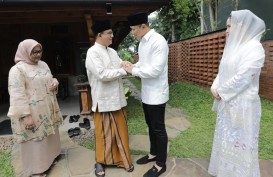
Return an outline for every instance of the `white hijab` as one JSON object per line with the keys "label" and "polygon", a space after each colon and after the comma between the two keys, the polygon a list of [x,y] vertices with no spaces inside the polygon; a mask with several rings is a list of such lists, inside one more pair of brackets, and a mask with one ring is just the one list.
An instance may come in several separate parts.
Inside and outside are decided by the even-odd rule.
{"label": "white hijab", "polygon": [[227,39],[223,54],[219,68],[219,85],[225,84],[229,80],[244,67],[253,68],[253,69],[257,68],[261,68],[263,66],[264,60],[261,60],[262,56],[264,59],[264,50],[260,42],[261,37],[265,30],[265,25],[264,21],[248,10],[241,10],[237,11],[232,11],[231,16],[231,25],[229,35]]}

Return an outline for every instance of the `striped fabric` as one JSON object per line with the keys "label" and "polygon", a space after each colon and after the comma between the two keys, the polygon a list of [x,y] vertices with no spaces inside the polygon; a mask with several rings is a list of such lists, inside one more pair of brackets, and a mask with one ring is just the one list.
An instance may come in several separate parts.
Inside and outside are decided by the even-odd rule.
{"label": "striped fabric", "polygon": [[126,169],[132,168],[132,162],[129,147],[129,141],[127,123],[127,118],[125,109],[121,109],[121,110],[109,112],[95,112],[94,115],[95,132],[96,144],[96,162],[107,165],[114,165],[118,167],[123,167]]}

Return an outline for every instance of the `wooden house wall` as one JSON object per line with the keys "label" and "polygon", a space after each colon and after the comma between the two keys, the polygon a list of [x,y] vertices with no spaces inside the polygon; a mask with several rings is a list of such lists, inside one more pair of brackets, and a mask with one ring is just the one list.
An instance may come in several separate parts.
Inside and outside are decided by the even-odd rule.
{"label": "wooden house wall", "polygon": [[[48,64],[51,69],[53,74],[64,74],[77,75],[81,73],[81,66],[79,52],[81,45],[90,46],[89,41],[87,29],[86,24],[82,22],[76,23],[53,24],[47,23],[25,24],[4,24],[0,25],[0,34],[1,38],[0,43],[0,103],[6,103],[8,100],[8,94],[7,90],[8,82],[8,74],[9,70],[14,64],[14,58],[18,45],[22,40],[31,38],[36,40],[42,44],[44,50],[42,59]],[[56,66],[56,53],[61,52],[63,62],[62,65],[66,67],[65,69],[58,69]]]}

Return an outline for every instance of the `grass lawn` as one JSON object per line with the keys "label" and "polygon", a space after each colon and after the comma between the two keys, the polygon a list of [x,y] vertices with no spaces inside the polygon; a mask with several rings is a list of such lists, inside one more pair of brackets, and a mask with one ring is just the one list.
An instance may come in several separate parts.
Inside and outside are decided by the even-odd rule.
{"label": "grass lawn", "polygon": [[[168,104],[173,107],[180,108],[187,116],[187,120],[191,122],[191,127],[182,133],[176,138],[170,140],[170,150],[168,156],[183,157],[210,158],[216,117],[216,113],[211,111],[211,108],[213,100],[209,90],[187,83],[177,82],[177,83],[170,85],[170,99]],[[259,159],[273,159],[273,109],[273,101],[262,99],[262,115],[260,128],[259,147]],[[128,113],[128,121],[129,133],[130,135],[141,134],[146,134],[146,126],[142,109],[141,103],[132,97],[129,96],[127,109]],[[6,176],[11,177],[13,176],[13,172],[10,161],[10,153],[0,153],[0,166],[2,167],[0,170],[0,176]],[[86,141],[81,145],[90,149],[94,149],[94,142]],[[135,84],[138,89],[140,89],[140,81],[133,78],[129,78],[130,81]],[[137,151],[133,151],[132,154],[144,154],[147,152]]]}
{"label": "grass lawn", "polygon": [[[216,117],[216,113],[212,112],[211,110],[213,99],[211,95],[209,90],[202,88],[192,84],[179,82],[170,86],[170,99],[169,104],[173,107],[179,108],[184,111],[187,115],[187,120],[191,121],[191,126],[188,130],[184,132],[178,137],[172,140],[169,154],[170,156],[185,157],[209,157],[211,151]],[[273,119],[273,102],[265,99],[261,99],[262,105],[262,113],[260,129],[259,142],[259,159],[273,159]]]}
{"label": "grass lawn", "polygon": [[[170,140],[170,150],[168,156],[185,157],[209,157],[211,149],[213,137],[215,121],[216,114],[211,111],[211,106],[213,99],[208,90],[190,84],[184,83],[177,83],[170,86],[170,99],[168,103],[173,107],[179,108],[187,114],[187,118],[192,124],[190,128],[186,131],[181,134],[176,138]],[[139,80],[132,78],[128,79],[140,90],[141,85]],[[133,128],[129,125],[129,130]],[[141,112],[135,112],[139,114]],[[129,103],[129,108],[131,108],[130,105]]]}
{"label": "grass lawn", "polygon": [[[168,104],[173,107],[180,108],[187,116],[187,120],[191,121],[191,127],[176,138],[170,140],[170,150],[168,156],[185,157],[197,157],[206,158],[210,157],[215,126],[216,117],[216,113],[211,111],[213,99],[209,90],[189,83],[181,82],[177,82],[177,83],[170,85],[170,99]],[[261,99],[262,105],[262,113],[260,129],[259,146],[259,159],[273,159],[273,102],[265,99]],[[132,78],[128,78],[134,84],[139,90],[141,86],[139,80]],[[129,125],[129,131],[135,128]],[[135,113],[140,114],[143,112],[140,110]],[[130,111],[131,107],[129,102],[128,110]],[[135,117],[140,117],[140,115],[135,115],[134,113]],[[129,115],[129,121],[130,123],[131,119]],[[136,109],[135,104],[133,109]]]}
{"label": "grass lawn", "polygon": [[0,177],[12,177],[14,176],[14,172],[11,164],[11,153],[7,153],[1,152],[0,155]]}
{"label": "grass lawn", "polygon": [[176,138],[170,140],[171,142],[169,156],[184,157],[201,157],[206,158],[210,156],[215,125],[215,121],[216,113],[211,111],[213,99],[209,91],[194,85],[185,83],[177,83],[170,86],[170,96],[169,105],[173,107],[179,108],[185,112],[187,116],[187,120],[191,122],[191,127],[187,130],[182,133]]}

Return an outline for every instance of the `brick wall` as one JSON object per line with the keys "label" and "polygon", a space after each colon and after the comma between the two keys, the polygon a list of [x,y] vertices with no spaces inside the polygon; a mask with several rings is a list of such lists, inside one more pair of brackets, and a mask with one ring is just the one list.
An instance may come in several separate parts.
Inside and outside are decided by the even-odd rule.
{"label": "brick wall", "polygon": [[264,42],[263,44],[265,51],[266,56],[264,66],[262,69],[260,80],[260,94],[261,96],[271,100],[273,100],[273,41],[266,41],[268,42]]}
{"label": "brick wall", "polygon": [[[225,43],[225,32],[220,32],[211,34],[175,43],[169,44],[169,82],[186,81],[197,84],[204,87],[209,88],[211,85],[218,72],[218,68],[223,51]],[[266,57],[264,66],[262,70],[260,81],[260,95],[265,98],[273,100],[273,41],[268,41],[263,43],[266,52]]]}
{"label": "brick wall", "polygon": [[172,62],[169,61],[169,65],[168,68],[169,72],[169,76],[170,82],[174,82],[178,80],[183,80],[187,79],[187,77],[189,70],[189,44],[186,42],[182,42],[184,43],[178,43],[170,44],[169,47],[169,60],[171,59]]}

